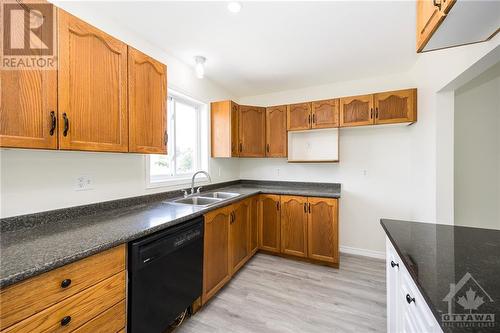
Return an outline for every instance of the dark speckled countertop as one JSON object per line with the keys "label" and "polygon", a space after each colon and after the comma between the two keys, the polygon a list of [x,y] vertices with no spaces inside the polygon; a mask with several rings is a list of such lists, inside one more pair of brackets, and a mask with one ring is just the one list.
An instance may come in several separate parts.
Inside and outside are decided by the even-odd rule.
{"label": "dark speckled countertop", "polygon": [[211,185],[209,191],[223,191],[240,193],[240,196],[206,208],[169,203],[179,197],[181,192],[177,191],[72,208],[8,218],[0,220],[1,233],[0,238],[0,287],[4,287],[118,245],[141,237],[180,223],[203,214],[208,211],[227,205],[253,195],[260,193],[327,197],[340,198],[340,184],[251,181],[244,180],[234,182]]}
{"label": "dark speckled countertop", "polygon": [[[500,230],[485,229],[468,227],[390,220],[382,219],[381,224],[390,240],[442,328],[444,332],[500,332]],[[452,314],[492,314],[494,319],[487,323],[464,317],[467,321],[451,323],[441,319],[449,313],[448,303],[445,299],[449,294],[451,302],[450,308]],[[457,292],[450,293],[451,284],[456,285]]]}

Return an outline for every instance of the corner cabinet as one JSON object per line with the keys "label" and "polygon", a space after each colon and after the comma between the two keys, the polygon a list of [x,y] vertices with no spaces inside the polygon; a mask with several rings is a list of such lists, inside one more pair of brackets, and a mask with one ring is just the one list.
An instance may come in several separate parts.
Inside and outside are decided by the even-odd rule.
{"label": "corner cabinet", "polygon": [[271,252],[279,253],[281,250],[281,226],[280,203],[280,195],[260,195],[258,205],[259,231],[259,248]]}
{"label": "corner cabinet", "polygon": [[227,99],[226,101],[212,102],[211,105],[211,156],[215,158],[220,157],[239,157],[239,105]]}
{"label": "corner cabinet", "polygon": [[338,218],[338,200],[327,198],[316,198],[310,197],[308,200],[308,217],[307,221],[308,226],[307,231],[308,238],[307,242],[308,246],[308,257],[311,259],[334,263],[339,263]]}
{"label": "corner cabinet", "polygon": [[386,275],[387,297],[387,332],[391,333],[404,332],[416,332],[441,333],[443,332],[440,326],[405,266],[397,253],[390,240],[386,236]]}
{"label": "corner cabinet", "polygon": [[266,109],[263,107],[249,106],[239,105],[239,115],[238,119],[239,123],[239,157],[265,157],[265,125]]}
{"label": "corner cabinet", "polygon": [[141,52],[129,46],[128,51],[128,99],[129,121],[129,152],[144,153],[167,154],[167,120],[166,99],[167,71],[166,66]]}
{"label": "corner cabinet", "polygon": [[281,106],[275,106],[266,108],[266,157],[287,157],[287,124],[286,126],[287,108],[285,104]]}
{"label": "corner cabinet", "polygon": [[249,235],[250,227],[250,200],[244,200],[231,206],[230,219],[230,236],[229,240],[230,248],[230,262],[231,274],[233,274],[239,270],[246,262],[250,254],[250,233]]}
{"label": "corner cabinet", "polygon": [[58,10],[59,22],[58,26],[59,48],[58,97],[59,148],[67,150],[80,150],[118,152],[128,152],[127,77],[127,45],[69,14],[64,11]]}

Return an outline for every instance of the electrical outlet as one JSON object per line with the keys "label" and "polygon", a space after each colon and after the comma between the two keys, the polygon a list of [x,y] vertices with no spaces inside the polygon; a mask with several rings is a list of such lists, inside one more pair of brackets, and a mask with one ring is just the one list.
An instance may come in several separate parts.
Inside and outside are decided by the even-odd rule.
{"label": "electrical outlet", "polygon": [[75,191],[81,191],[92,190],[93,188],[93,181],[91,177],[89,176],[78,176],[76,180]]}
{"label": "electrical outlet", "polygon": [[367,176],[368,172],[365,168],[362,172],[363,176]]}
{"label": "electrical outlet", "polygon": [[276,168],[276,176],[279,177],[280,175],[280,168]]}

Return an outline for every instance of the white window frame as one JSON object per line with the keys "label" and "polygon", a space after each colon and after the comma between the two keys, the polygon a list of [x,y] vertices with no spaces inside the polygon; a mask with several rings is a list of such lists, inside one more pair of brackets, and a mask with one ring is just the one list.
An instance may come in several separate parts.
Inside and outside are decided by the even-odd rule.
{"label": "white window frame", "polygon": [[[170,107],[170,101],[173,99],[182,103],[194,106],[197,111],[197,119],[196,126],[197,140],[196,144],[198,148],[195,157],[195,172],[199,170],[203,170],[210,173],[209,166],[209,149],[208,145],[209,139],[209,122],[207,105],[190,97],[176,91],[168,89],[167,106]],[[167,187],[191,184],[191,181],[193,173],[180,174],[171,176],[165,176],[153,181],[151,179],[150,164],[151,166],[151,155],[146,155],[145,160],[145,168],[146,188],[152,188]],[[175,154],[175,145],[176,141],[175,128],[175,119],[176,115],[175,106],[172,114],[167,114],[168,151],[168,155]],[[208,178],[201,174],[196,179],[196,184],[208,183]],[[175,156],[172,156],[173,166],[173,170],[176,171],[176,161]],[[207,127],[202,129],[202,126]]]}

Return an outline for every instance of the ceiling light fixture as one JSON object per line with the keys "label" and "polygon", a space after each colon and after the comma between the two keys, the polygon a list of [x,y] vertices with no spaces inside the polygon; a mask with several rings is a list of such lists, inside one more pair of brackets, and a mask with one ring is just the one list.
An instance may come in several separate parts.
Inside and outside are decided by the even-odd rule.
{"label": "ceiling light fixture", "polygon": [[196,56],[194,57],[195,61],[195,67],[196,77],[200,79],[202,79],[204,76],[204,65],[206,61],[206,58],[202,56]]}
{"label": "ceiling light fixture", "polygon": [[242,7],[241,3],[240,3],[236,1],[230,1],[229,3],[228,1],[227,8],[228,10],[233,13],[239,13]]}

